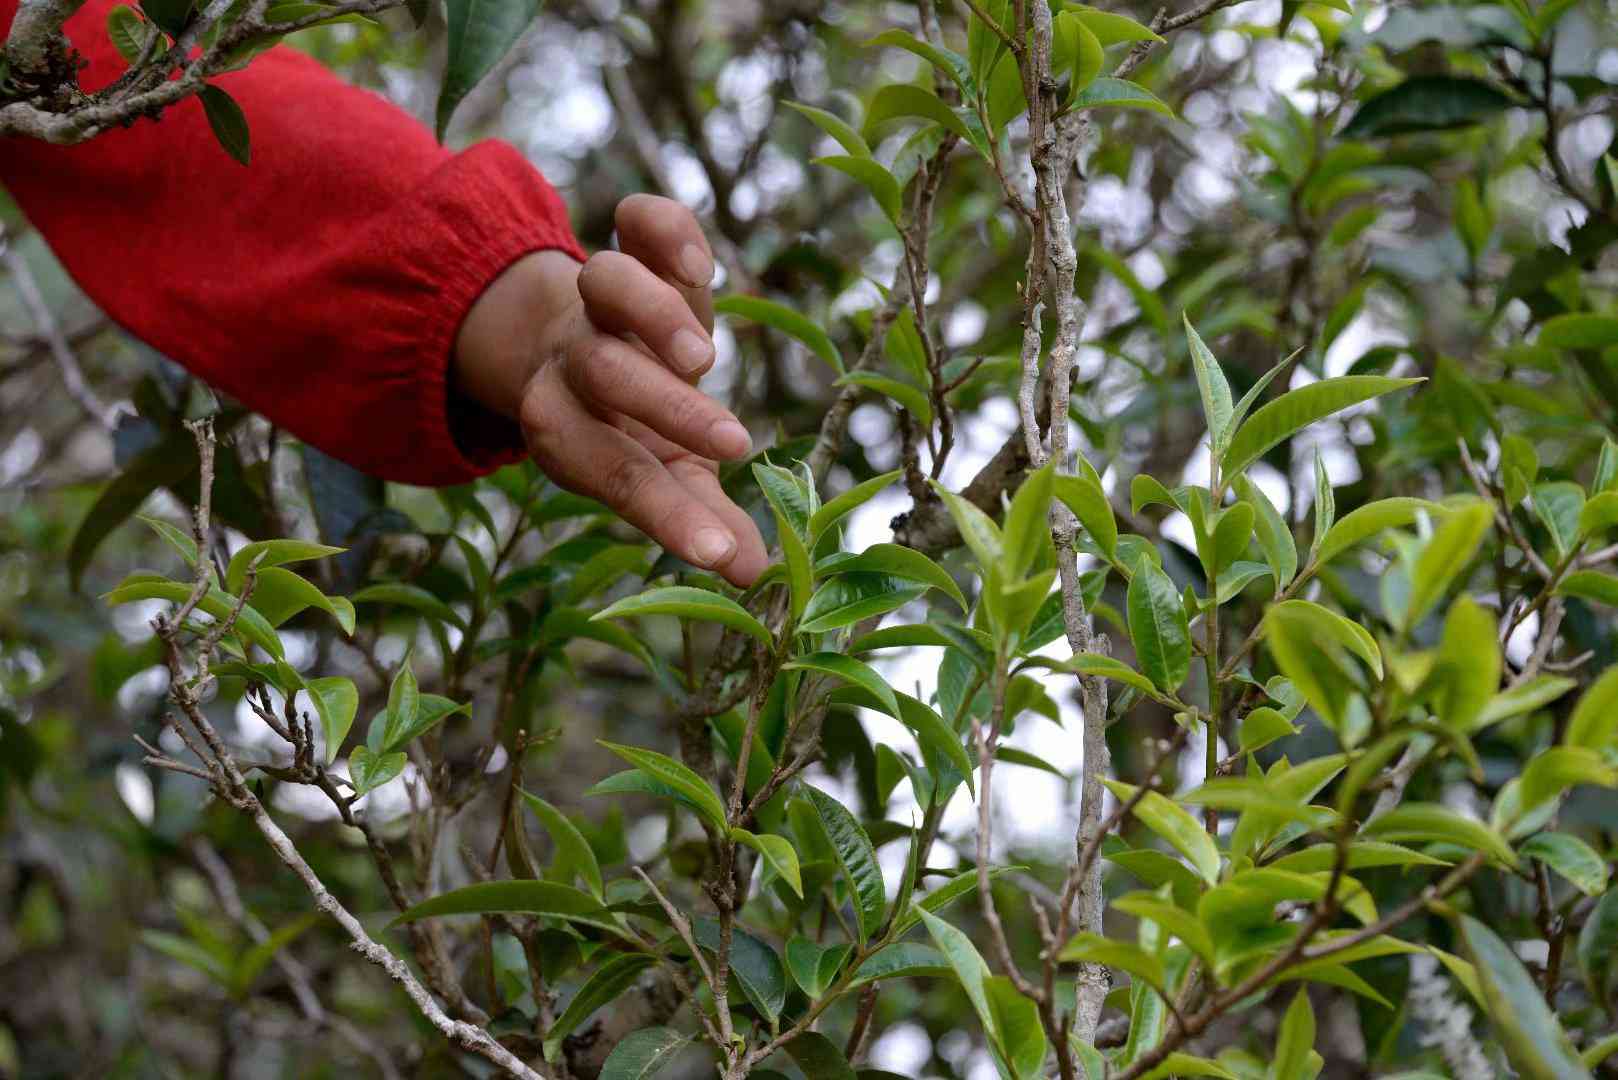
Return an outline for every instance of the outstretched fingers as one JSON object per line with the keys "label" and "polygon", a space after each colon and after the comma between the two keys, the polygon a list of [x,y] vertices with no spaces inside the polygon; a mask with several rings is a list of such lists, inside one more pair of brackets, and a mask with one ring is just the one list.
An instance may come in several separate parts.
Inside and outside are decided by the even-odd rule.
{"label": "outstretched fingers", "polygon": [[599,500],[674,554],[696,566],[717,571],[736,584],[749,584],[755,575],[750,558],[735,566],[741,546],[730,524],[682,482],[645,445],[590,412],[565,388],[547,385],[543,376],[531,386],[524,404],[524,425],[534,460],[554,482],[567,489]]}
{"label": "outstretched fingers", "polygon": [[752,446],[748,430],[723,406],[666,369],[642,351],[624,341],[597,333],[574,347],[565,361],[566,381],[579,398],[596,411],[622,413],[641,422],[688,453],[708,458],[733,459],[745,456]]}

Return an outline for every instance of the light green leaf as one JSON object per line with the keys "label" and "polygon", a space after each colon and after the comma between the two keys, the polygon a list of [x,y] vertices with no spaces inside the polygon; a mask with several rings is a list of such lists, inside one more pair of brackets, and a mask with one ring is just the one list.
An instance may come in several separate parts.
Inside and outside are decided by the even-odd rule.
{"label": "light green leaf", "polygon": [[[858,156],[850,154],[818,157],[811,160],[811,164],[832,168],[852,178],[870,193],[887,218],[897,225],[902,214],[902,190],[899,182],[888,169],[869,156]],[[924,422],[931,421],[929,402]],[[910,407],[910,403],[891,393],[895,398]]]}
{"label": "light green leaf", "polygon": [[304,684],[315,705],[322,722],[323,738],[328,765],[333,760],[351,728],[357,711],[358,691],[352,680],[338,676],[310,679]]}
{"label": "light green leaf", "polygon": [[1298,567],[1298,559],[1296,545],[1290,527],[1261,489],[1246,476],[1235,477],[1233,485],[1237,493],[1254,511],[1254,533],[1271,569],[1275,592],[1280,593],[1295,577]]}
{"label": "light green leaf", "polygon": [[592,848],[574,823],[564,814],[550,803],[522,789],[518,789],[522,799],[550,836],[556,849],[558,866],[580,875],[596,900],[604,900],[604,884],[598,861]]}
{"label": "light green leaf", "polygon": [[290,571],[279,568],[268,568],[258,572],[251,595],[252,606],[273,626],[279,627],[292,617],[312,606],[331,615],[346,635],[352,635],[355,623],[355,613],[352,603],[345,597],[328,597],[309,581]]}
{"label": "light green leaf", "polygon": [[1543,832],[1533,836],[1519,846],[1519,855],[1536,859],[1544,863],[1588,896],[1600,896],[1606,888],[1608,881],[1608,869],[1601,856],[1582,840],[1570,834],[1554,832]]}
{"label": "light green leaf", "polygon": [[903,119],[921,119],[936,123],[976,146],[981,142],[969,128],[966,119],[929,90],[912,84],[889,84],[881,87],[874,96],[867,111],[864,127],[867,138],[886,123]]}
{"label": "light green leaf", "polygon": [[1095,79],[1071,99],[1069,109],[1076,110],[1104,107],[1128,107],[1143,108],[1170,117],[1174,115],[1173,110],[1148,90],[1136,83],[1103,75]]}
{"label": "light green leaf", "polygon": [[946,48],[937,46],[899,29],[890,29],[869,39],[862,44],[866,47],[890,46],[907,50],[929,62],[937,71],[953,81],[968,100],[976,96],[976,85],[969,62],[963,57]]}
{"label": "light green leaf", "polygon": [[831,112],[802,103],[789,101],[781,103],[807,118],[821,130],[842,145],[849,155],[867,159],[871,157],[871,150],[865,139],[851,126]]}
{"label": "light green leaf", "polygon": [[1188,316],[1182,314],[1193,367],[1201,398],[1213,454],[1217,457],[1222,453],[1232,432],[1231,423],[1234,407],[1233,397],[1227,380],[1219,364],[1191,323]]}
{"label": "light green leaf", "polygon": [[1001,566],[1002,576],[1008,584],[1020,581],[1034,562],[1042,546],[1049,544],[1050,532],[1048,514],[1053,485],[1054,464],[1048,464],[1029,475],[1018,490],[1006,514],[1002,541],[1004,553]]}
{"label": "light green leaf", "polygon": [[1438,720],[1457,731],[1468,731],[1499,688],[1502,666],[1502,658],[1496,634],[1496,618],[1467,595],[1457,599],[1448,612],[1437,656],[1439,685],[1436,704]]}
{"label": "light green leaf", "polygon": [[859,965],[843,990],[852,990],[869,983],[889,979],[919,976],[951,976],[955,973],[944,955],[932,946],[911,942],[896,942],[877,951]]}
{"label": "light green leaf", "polygon": [[[1221,858],[1215,842],[1192,815],[1160,793],[1148,791],[1136,805],[1133,814],[1139,821],[1186,857],[1204,880],[1211,885],[1218,882]],[[1103,780],[1107,787],[1119,801],[1128,801],[1138,791],[1135,786],[1112,780]]]}
{"label": "light green leaf", "polygon": [[698,774],[680,762],[655,751],[599,740],[599,744],[628,762],[641,772],[684,797],[709,824],[723,832],[727,827],[726,813],[718,795]]}
{"label": "light green leaf", "polygon": [[432,593],[419,586],[403,583],[385,583],[366,587],[353,594],[351,599],[354,604],[369,603],[388,604],[409,608],[421,614],[464,630],[466,626],[465,621],[447,604]]}
{"label": "light green leaf", "polygon": [[837,385],[858,385],[875,391],[893,400],[917,418],[924,427],[931,424],[934,416],[931,400],[923,389],[897,379],[865,371],[857,371],[841,376],[837,381]]}
{"label": "light green leaf", "polygon": [[1494,695],[1475,718],[1467,734],[1477,731],[1515,716],[1535,710],[1560,698],[1577,685],[1576,680],[1560,676],[1541,675]]}
{"label": "light green leaf", "polygon": [[731,295],[714,300],[714,313],[743,318],[768,326],[798,340],[823,360],[840,376],[845,370],[841,356],[827,333],[816,323],[784,305],[759,297],[744,295]]}
{"label": "light green leaf", "polygon": [[1536,484],[1531,490],[1531,502],[1536,514],[1546,527],[1559,556],[1565,557],[1577,541],[1579,533],[1579,524],[1585,504],[1583,488],[1574,482],[1560,481]]}
{"label": "light green leaf", "polygon": [[1569,721],[1563,743],[1569,746],[1602,750],[1618,744],[1618,666],[1605,671],[1579,700]]}
{"label": "light green leaf", "polygon": [[1068,506],[1095,544],[1111,559],[1117,551],[1118,530],[1114,513],[1109,500],[1100,485],[1085,477],[1059,475],[1053,478],[1053,494]]}
{"label": "light green leaf", "polygon": [[[176,582],[150,573],[134,573],[125,578],[119,585],[103,597],[111,606],[144,600],[163,600],[178,604],[187,602],[193,585]],[[249,603],[237,613],[234,629],[245,640],[259,647],[276,659],[285,659],[281,642],[274,629]],[[228,620],[236,610],[239,599],[211,585],[197,607],[216,620]]]}
{"label": "light green leaf", "polygon": [[581,890],[555,882],[528,880],[506,880],[478,883],[453,890],[420,902],[394,918],[389,926],[440,916],[466,914],[519,913],[547,916],[607,930],[622,937],[623,932],[614,915],[594,898]]}
{"label": "light green leaf", "polygon": [[350,776],[356,797],[367,793],[399,776],[407,762],[407,756],[402,750],[376,754],[367,746],[356,746],[350,754],[349,766]]}
{"label": "light green leaf", "polygon": [[1362,836],[1397,841],[1424,841],[1456,844],[1468,850],[1482,852],[1505,866],[1514,868],[1517,864],[1516,855],[1502,837],[1486,824],[1463,816],[1439,804],[1412,803],[1397,807],[1367,822],[1361,830]]}
{"label": "light green leaf", "polygon": [[1590,1075],[1537,985],[1509,945],[1479,920],[1464,914],[1459,917],[1460,937],[1475,969],[1489,1017],[1519,1075],[1530,1080],[1589,1080]]}
{"label": "light green leaf", "polygon": [[1574,312],[1555,316],[1543,322],[1536,342],[1543,347],[1576,350],[1598,350],[1618,345],[1618,316]]}
{"label": "light green leaf", "polygon": [[798,897],[804,896],[799,862],[796,851],[790,842],[783,837],[771,834],[757,834],[738,828],[731,828],[730,833],[731,837],[758,852],[780,878],[782,878]]}
{"label": "light green leaf", "polygon": [[1227,476],[1239,473],[1271,448],[1302,429],[1343,409],[1381,395],[1413,385],[1421,380],[1364,375],[1322,380],[1290,391],[1258,408],[1236,431],[1226,451],[1223,468]]}
{"label": "light green leaf", "polygon": [[1367,504],[1347,514],[1333,525],[1320,542],[1315,557],[1316,563],[1323,565],[1355,546],[1387,529],[1410,525],[1423,513],[1436,516],[1444,511],[1442,507],[1426,500],[1406,497],[1394,497]]}
{"label": "light green leaf", "polygon": [[1595,570],[1578,570],[1567,574],[1556,586],[1555,595],[1576,597],[1608,606],[1618,606],[1618,577]]}
{"label": "light green leaf", "polygon": [[1103,47],[1121,43],[1149,42],[1162,42],[1162,38],[1147,27],[1129,17],[1112,12],[1103,11],[1087,5],[1068,3],[1065,10],[1075,12],[1086,27],[1093,32]]}
{"label": "light green leaf", "polygon": [[1437,527],[1417,558],[1411,577],[1411,587],[1402,622],[1405,627],[1414,627],[1449,589],[1451,585],[1469,566],[1493,520],[1492,511],[1486,503],[1476,502],[1452,511]]}
{"label": "light green leaf", "polygon": [[998,1041],[998,1034],[994,1025],[994,1015],[989,1006],[985,985],[990,976],[987,966],[967,935],[927,910],[919,910],[918,915],[925,924],[936,945],[948,960],[991,1040]]}
{"label": "light green leaf", "polygon": [[786,943],[785,954],[787,967],[794,979],[813,1002],[823,996],[854,949],[853,944],[846,942],[823,946],[802,937],[793,937]]}
{"label": "light green leaf", "polygon": [[1238,746],[1242,753],[1250,753],[1276,740],[1296,734],[1297,730],[1281,712],[1269,707],[1260,707],[1254,709],[1243,718],[1239,727]]}
{"label": "light green leaf", "polygon": [[620,600],[592,616],[592,621],[613,618],[660,614],[669,614],[688,619],[715,622],[749,634],[768,645],[772,639],[767,628],[737,603],[718,593],[688,586],[673,586],[654,589]]}
{"label": "light green leaf", "polygon": [[1300,989],[1283,1018],[1277,1042],[1276,1054],[1269,1075],[1272,1080],[1301,1080],[1314,1074],[1306,1068],[1315,1041],[1316,1025],[1314,1013],[1306,990]]}
{"label": "light green leaf", "polygon": [[885,573],[837,573],[824,582],[809,599],[798,627],[799,633],[822,633],[842,628],[897,609],[922,595],[929,588]]}
{"label": "light green leaf", "polygon": [[902,469],[874,476],[827,502],[811,516],[809,523],[809,545],[812,551],[824,533],[844,517],[886,489],[902,474]]}
{"label": "light green leaf", "polygon": [[347,549],[292,539],[279,539],[254,542],[244,545],[231,558],[226,569],[225,586],[228,591],[235,592],[239,591],[249,569],[256,563],[259,570],[286,565],[291,563],[321,559],[343,553]]}

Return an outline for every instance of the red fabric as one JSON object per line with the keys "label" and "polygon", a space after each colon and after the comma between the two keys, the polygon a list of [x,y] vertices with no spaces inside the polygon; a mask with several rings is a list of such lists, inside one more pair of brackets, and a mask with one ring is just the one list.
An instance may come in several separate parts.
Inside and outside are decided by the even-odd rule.
{"label": "red fabric", "polygon": [[[506,143],[485,142],[457,155],[440,148],[426,128],[375,94],[346,85],[310,57],[281,46],[215,81],[243,107],[252,134],[252,165],[240,166],[215,143],[199,101],[187,100],[150,119],[70,148],[20,138],[0,139],[0,179],[82,289],[114,320],[152,346],[311,444],[365,471],[396,481],[429,485],[458,484],[521,456],[522,443],[514,424],[453,395],[446,380],[454,337],[473,301],[513,260],[536,250],[559,249],[583,258],[558,195],[528,162]],[[90,0],[65,28],[89,66],[80,75],[87,90],[107,85],[126,68],[104,31],[111,0]],[[9,27],[18,0],[0,0],[0,27]]]}

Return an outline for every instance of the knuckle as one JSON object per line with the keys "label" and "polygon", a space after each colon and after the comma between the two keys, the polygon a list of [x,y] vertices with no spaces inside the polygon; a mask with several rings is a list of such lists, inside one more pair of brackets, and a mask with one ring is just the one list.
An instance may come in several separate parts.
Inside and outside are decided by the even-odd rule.
{"label": "knuckle", "polygon": [[632,455],[625,455],[610,464],[603,478],[602,496],[609,505],[620,507],[633,505],[655,479],[657,469],[652,463]]}
{"label": "knuckle", "polygon": [[597,292],[609,286],[624,257],[621,253],[613,251],[601,251],[590,255],[580,269],[577,280],[580,293],[588,297],[592,292]]}
{"label": "knuckle", "polygon": [[569,352],[566,367],[569,382],[579,391],[592,396],[606,388],[608,384],[607,374],[612,365],[610,342],[598,335],[592,335]]}

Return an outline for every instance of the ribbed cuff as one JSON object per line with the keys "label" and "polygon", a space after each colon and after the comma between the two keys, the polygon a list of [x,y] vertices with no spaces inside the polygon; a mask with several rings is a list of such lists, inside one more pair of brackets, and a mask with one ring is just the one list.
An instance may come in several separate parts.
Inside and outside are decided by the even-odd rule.
{"label": "ribbed cuff", "polygon": [[519,425],[457,392],[449,375],[455,344],[461,326],[477,299],[512,263],[536,251],[561,250],[582,261],[586,258],[568,223],[565,204],[534,167],[507,143],[491,141],[476,145],[447,162],[430,177],[417,198],[423,212],[453,227],[437,231],[448,250],[428,253],[438,295],[420,330],[419,412],[413,423],[420,436],[419,453],[390,472],[420,485],[443,486],[463,483],[525,457],[526,451]]}

